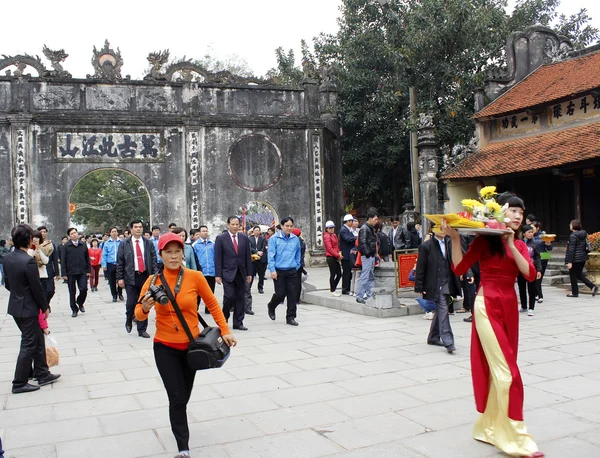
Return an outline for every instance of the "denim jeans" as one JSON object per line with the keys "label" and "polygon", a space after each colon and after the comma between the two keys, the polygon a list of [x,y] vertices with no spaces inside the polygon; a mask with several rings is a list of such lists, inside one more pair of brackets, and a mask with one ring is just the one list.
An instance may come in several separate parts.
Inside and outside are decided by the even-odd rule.
{"label": "denim jeans", "polygon": [[1,281],[1,285],[3,285],[5,284],[4,277],[4,269],[3,264],[0,264],[0,273],[2,277]]}
{"label": "denim jeans", "polygon": [[374,267],[376,258],[377,257],[373,256],[369,258],[361,257],[362,265],[362,270],[361,275],[359,280],[358,289],[356,295],[358,298],[362,298],[369,299],[372,295],[372,289],[374,285]]}

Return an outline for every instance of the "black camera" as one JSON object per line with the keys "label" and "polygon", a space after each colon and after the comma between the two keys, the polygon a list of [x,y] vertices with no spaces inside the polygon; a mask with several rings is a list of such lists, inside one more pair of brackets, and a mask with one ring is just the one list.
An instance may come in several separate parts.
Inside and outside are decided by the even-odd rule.
{"label": "black camera", "polygon": [[151,297],[157,302],[162,305],[168,305],[169,299],[162,284],[158,286],[151,284],[146,294],[146,295]]}

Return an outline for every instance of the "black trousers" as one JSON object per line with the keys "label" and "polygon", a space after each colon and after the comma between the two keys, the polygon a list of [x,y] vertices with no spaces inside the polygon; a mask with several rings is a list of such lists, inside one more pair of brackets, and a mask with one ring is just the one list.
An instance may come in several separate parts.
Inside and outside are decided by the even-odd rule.
{"label": "black trousers", "polygon": [[21,387],[28,383],[28,379],[31,373],[32,363],[33,365],[33,377],[39,379],[48,375],[49,371],[46,360],[44,336],[43,332],[40,327],[37,316],[24,318],[12,317],[21,331],[21,341],[20,350],[17,361],[14,378],[12,383],[14,388]]}
{"label": "black trousers", "polygon": [[351,289],[352,268],[350,259],[342,259],[342,264],[341,262],[343,272],[342,275],[342,294],[350,293]]}
{"label": "black trousers", "polygon": [[521,308],[525,310],[529,309],[533,310],[535,309],[537,289],[537,281],[528,282],[520,273],[517,278],[520,300],[521,304]]}
{"label": "black trousers", "polygon": [[327,256],[326,261],[329,268],[330,275],[329,279],[330,289],[331,293],[335,291],[342,277],[341,266],[337,259],[331,256]]}
{"label": "black trousers", "polygon": [[297,272],[297,296],[296,304],[299,304],[300,302],[301,295],[302,291],[302,276],[304,275],[303,268],[299,268]]}
{"label": "black trousers", "polygon": [[247,279],[243,274],[239,268],[232,282],[228,282],[223,279],[222,281],[224,293],[223,302],[223,312],[226,320],[229,320],[232,308],[233,310],[233,325],[236,326],[243,325],[243,321],[245,317],[246,299],[246,289]]}
{"label": "black trousers", "polygon": [[275,291],[268,305],[269,308],[275,310],[278,305],[287,297],[287,308],[286,319],[295,319],[297,312],[297,298],[298,278],[297,271],[293,269],[284,270],[276,269],[277,275],[277,280],[274,280],[274,287]]}
{"label": "black trousers", "polygon": [[[131,325],[133,320],[135,308],[144,283],[148,277],[147,271],[140,273],[134,272],[134,278],[135,284],[131,285],[126,283],[125,286],[127,295],[126,302],[126,323]],[[148,321],[147,319],[143,321],[137,321],[137,326],[138,334],[146,330],[148,326]]]}
{"label": "black trousers", "polygon": [[542,275],[540,279],[536,280],[536,294],[539,298],[543,298],[542,283],[543,278],[549,261],[547,260],[543,260],[541,261],[542,269]]}
{"label": "black trousers", "polygon": [[570,280],[571,284],[572,294],[576,296],[579,294],[578,281],[582,281],[585,285],[591,289],[592,289],[596,286],[583,274],[583,269],[585,265],[585,262],[581,263],[572,263],[572,267],[569,272]]}
{"label": "black trousers", "polygon": [[118,295],[122,295],[123,291],[121,287],[118,287],[116,277],[116,272],[117,266],[113,263],[107,263],[107,267],[106,274],[113,299],[116,299]]}
{"label": "black trousers", "polygon": [[[77,312],[79,309],[79,307],[84,305],[87,295],[87,274],[80,274],[78,275],[68,275],[68,287],[70,299],[70,307],[73,312]],[[79,291],[79,294],[76,299],[76,287]]]}
{"label": "black trousers", "polygon": [[259,261],[254,261],[253,264],[254,271],[258,276],[258,290],[261,291],[264,289],[265,274],[267,266],[267,264]]}
{"label": "black trousers", "polygon": [[159,343],[155,341],[154,346],[155,361],[169,399],[169,416],[172,431],[176,440],[179,451],[189,450],[189,429],[187,419],[187,405],[191,396],[196,372],[190,368],[187,362],[187,350],[178,350]]}
{"label": "black trousers", "polygon": [[43,289],[45,293],[48,304],[49,305],[50,305],[51,299],[54,297],[55,293],[55,282],[54,278],[48,278],[44,279],[40,279]]}
{"label": "black trousers", "polygon": [[[214,293],[216,281],[214,276],[205,276],[205,278],[212,292]],[[202,300],[200,296],[199,295],[197,299],[198,309]],[[205,313],[209,313],[208,308],[205,307]]]}

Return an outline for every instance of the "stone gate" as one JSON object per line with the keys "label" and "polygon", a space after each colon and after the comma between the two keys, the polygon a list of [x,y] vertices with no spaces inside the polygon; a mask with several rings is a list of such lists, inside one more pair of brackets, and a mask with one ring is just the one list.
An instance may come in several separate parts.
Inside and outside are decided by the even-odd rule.
{"label": "stone gate", "polygon": [[69,224],[69,196],[76,183],[87,174],[100,168],[118,168],[135,175],[146,185],[150,198],[151,223],[165,227],[171,220],[189,228],[206,223],[214,234],[225,227],[226,218],[248,201],[260,201],[272,207],[280,217],[291,214],[304,232],[310,250],[319,251],[323,248],[322,235],[326,219],[340,220],[343,211],[342,182],[338,123],[333,111],[336,99],[335,84],[326,68],[319,78],[309,64],[305,66],[305,77],[301,87],[283,87],[269,80],[241,78],[226,72],[211,73],[189,61],[182,61],[163,68],[168,60],[168,51],[149,54],[152,70],[143,80],[135,81],[121,74],[122,56],[106,42],[102,49],[95,49],[92,61],[95,72],[84,79],[74,79],[60,64],[68,56],[62,51],[43,50],[53,69],[48,71],[40,58],[27,55],[5,57],[0,63],[0,151],[0,168],[4,177],[0,185],[0,233],[5,239],[16,222],[47,226],[54,237],[64,234]]}

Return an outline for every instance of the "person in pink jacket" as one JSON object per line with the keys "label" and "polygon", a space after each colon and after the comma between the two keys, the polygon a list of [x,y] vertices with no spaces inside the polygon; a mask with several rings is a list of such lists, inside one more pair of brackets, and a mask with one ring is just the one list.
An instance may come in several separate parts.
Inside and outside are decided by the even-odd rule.
{"label": "person in pink jacket", "polygon": [[335,233],[335,224],[331,221],[326,221],[326,230],[324,234],[324,242],[326,250],[326,259],[330,273],[330,292],[332,296],[338,297],[342,294],[336,291],[339,282],[342,276],[341,267],[340,263],[343,257],[341,253],[337,236]]}

